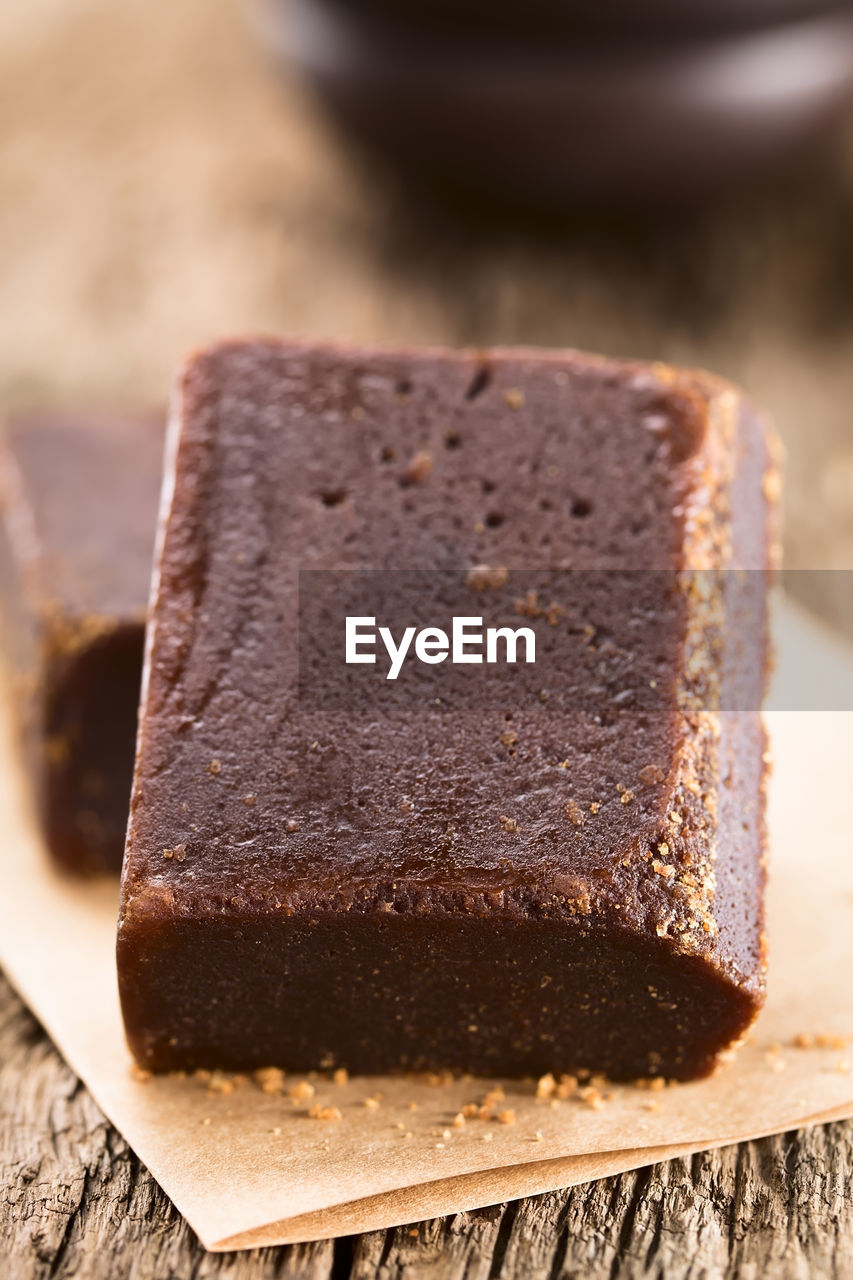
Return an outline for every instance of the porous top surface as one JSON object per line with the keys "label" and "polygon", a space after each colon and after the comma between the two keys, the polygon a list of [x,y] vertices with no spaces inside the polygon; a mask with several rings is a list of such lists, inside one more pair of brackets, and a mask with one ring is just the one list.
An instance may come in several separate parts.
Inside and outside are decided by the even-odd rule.
{"label": "porous top surface", "polygon": [[[738,401],[729,387],[701,376],[565,353],[372,351],[249,340],[216,346],[188,363],[179,390],[137,767],[123,886],[122,926],[148,918],[274,912],[375,911],[562,916],[604,910],[627,926],[663,935],[676,919],[694,951],[715,947],[712,877],[717,775],[715,725],[704,715],[686,722],[677,709],[685,640],[685,611],[661,600],[646,611],[639,650],[654,656],[663,684],[660,707],[651,715],[572,714],[549,700],[448,706],[378,715],[369,699],[334,711],[299,704],[296,594],[299,569],[506,569],[510,596],[516,571],[579,568],[677,570],[697,556],[725,557],[725,503]],[[747,857],[760,856],[758,796]]]}

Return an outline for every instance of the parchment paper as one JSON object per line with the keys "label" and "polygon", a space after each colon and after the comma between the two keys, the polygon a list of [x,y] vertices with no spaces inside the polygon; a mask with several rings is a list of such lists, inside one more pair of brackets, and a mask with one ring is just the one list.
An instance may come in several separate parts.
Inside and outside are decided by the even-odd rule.
{"label": "parchment paper", "polygon": [[[853,931],[853,712],[773,711],[768,717],[776,765],[771,789],[770,990],[767,1006],[746,1045],[710,1080],[653,1091],[605,1084],[589,1097],[536,1097],[535,1083],[505,1082],[492,1111],[514,1113],[513,1122],[475,1118],[452,1123],[466,1103],[483,1102],[494,1081],[356,1078],[342,1084],[320,1077],[286,1077],[276,1093],[229,1077],[138,1079],[124,1045],[117,998],[113,952],[117,891],[115,881],[76,882],[56,874],[46,863],[10,745],[6,711],[0,707],[0,963],[102,1107],[210,1249],[240,1248],[314,1239],[380,1228],[578,1183],[672,1156],[853,1114]],[[829,680],[851,681],[853,655],[804,618],[786,609],[779,656],[810,654]],[[311,1118],[310,1109],[337,1108],[340,1119]]]}

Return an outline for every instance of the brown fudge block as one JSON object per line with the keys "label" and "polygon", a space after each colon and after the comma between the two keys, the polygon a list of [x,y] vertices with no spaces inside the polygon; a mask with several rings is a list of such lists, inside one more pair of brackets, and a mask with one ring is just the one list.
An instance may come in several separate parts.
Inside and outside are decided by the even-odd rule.
{"label": "brown fudge block", "polygon": [[117,871],[121,866],[132,772],[147,606],[163,449],[163,417],[153,415],[24,419],[7,423],[0,437],[0,598],[4,646],[18,728],[49,850],[58,863],[73,871]]}
{"label": "brown fudge block", "polygon": [[[138,1061],[150,1069],[344,1066],[354,1072],[444,1068],[515,1076],[589,1068],[620,1078],[657,1074],[685,1079],[706,1073],[752,1021],[764,999],[764,739],[758,709],[766,664],[763,618],[746,704],[721,712],[705,695],[731,660],[724,642],[709,666],[707,641],[727,595],[719,581],[710,594],[681,587],[686,570],[769,564],[772,464],[761,420],[733,388],[709,376],[556,351],[380,351],[249,340],[221,344],[193,358],[184,370],[174,408],[118,934],[119,981],[128,1040]],[[299,683],[315,647],[295,640],[307,570],[461,570],[482,612],[488,591],[474,591],[484,565],[495,586],[539,569],[574,575],[584,607],[596,605],[581,569],[614,575],[601,608],[630,604],[635,591],[619,574],[642,572],[639,640],[629,658],[602,633],[588,648],[614,681],[584,709],[536,689],[537,666],[520,667],[516,693],[473,684],[465,702],[401,699],[384,715],[376,682],[355,687],[344,706]],[[612,695],[633,661],[656,692],[656,708],[616,714]],[[588,636],[583,619],[540,608],[526,591],[517,610],[551,637]]]}

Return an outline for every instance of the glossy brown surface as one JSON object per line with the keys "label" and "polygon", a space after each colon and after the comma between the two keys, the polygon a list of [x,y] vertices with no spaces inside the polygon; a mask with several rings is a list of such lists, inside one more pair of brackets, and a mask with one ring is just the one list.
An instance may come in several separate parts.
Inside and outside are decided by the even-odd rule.
{"label": "glossy brown surface", "polygon": [[50,852],[59,863],[76,872],[120,869],[131,779],[153,541],[162,461],[162,420],[153,415],[132,417],[24,420],[8,424],[0,441],[0,592],[3,640],[21,736]]}
{"label": "glossy brown surface", "polygon": [[[342,1065],[357,1071],[441,1067],[510,1074],[589,1068],[620,1076],[702,1074],[750,1021],[763,998],[763,736],[756,711],[714,717],[695,698],[696,621],[714,622],[666,587],[646,617],[641,648],[665,655],[663,705],[653,714],[570,713],[544,700],[404,709],[383,717],[370,697],[334,712],[299,701],[296,643],[298,570],[505,567],[509,573],[532,568],[660,569],[768,563],[767,446],[759,421],[727,385],[703,376],[564,353],[374,351],[269,342],[226,344],[201,354],[185,368],[177,410],[171,501],[163,534],[119,924],[119,979],[129,1041],[139,1061],[154,1068]],[[763,655],[754,674],[756,708],[763,676]]]}

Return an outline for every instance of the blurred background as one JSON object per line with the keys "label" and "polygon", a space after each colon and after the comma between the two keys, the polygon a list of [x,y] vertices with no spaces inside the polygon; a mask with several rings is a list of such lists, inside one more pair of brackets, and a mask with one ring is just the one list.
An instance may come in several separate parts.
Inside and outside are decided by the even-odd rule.
{"label": "blurred background", "polygon": [[[622,118],[642,118],[643,86],[669,28],[632,34],[613,65],[608,35],[550,34],[534,49],[509,30],[481,65],[482,13],[473,32],[388,29],[400,15],[370,13],[367,28],[317,28],[303,0],[294,36],[285,4],[259,9],[234,0],[7,0],[0,8],[0,400],[4,411],[154,405],[165,402],[175,364],[187,350],[225,332],[266,331],[359,340],[566,345],[709,367],[742,383],[775,418],[788,451],[785,551],[789,567],[853,568],[853,113],[846,111],[853,58],[835,28],[801,28],[751,63],[735,41],[726,76],[737,66],[775,122],[787,93],[817,93],[818,112],[766,184],[744,181],[761,167],[745,148],[743,86],[721,74],[707,81],[726,125],[705,153],[695,136],[668,138],[699,80],[692,62],[680,62],[681,35],[667,54],[673,89],[626,144],[617,171],[630,174],[623,190],[608,171],[580,172],[576,156],[606,153],[586,131],[583,93],[596,94],[598,64],[639,97],[624,102]],[[364,61],[382,43],[381,57],[416,80],[407,58],[426,58],[425,117],[440,124],[428,143],[414,131],[424,126],[394,111],[394,85],[367,103],[363,78],[386,73]],[[853,606],[831,575],[815,575],[806,588],[827,618],[853,626]],[[518,131],[465,130],[466,111],[482,112],[484,81]],[[455,145],[453,198],[422,183],[420,169],[438,170]],[[385,165],[340,126],[347,114],[395,157]],[[574,148],[552,162],[541,138],[543,118]],[[703,29],[688,37],[693,50],[720,36]],[[547,81],[551,96],[523,113]],[[824,131],[831,150],[813,165]],[[441,119],[446,84],[457,95]],[[633,51],[646,49],[639,76]],[[479,186],[477,156],[488,160]]]}

